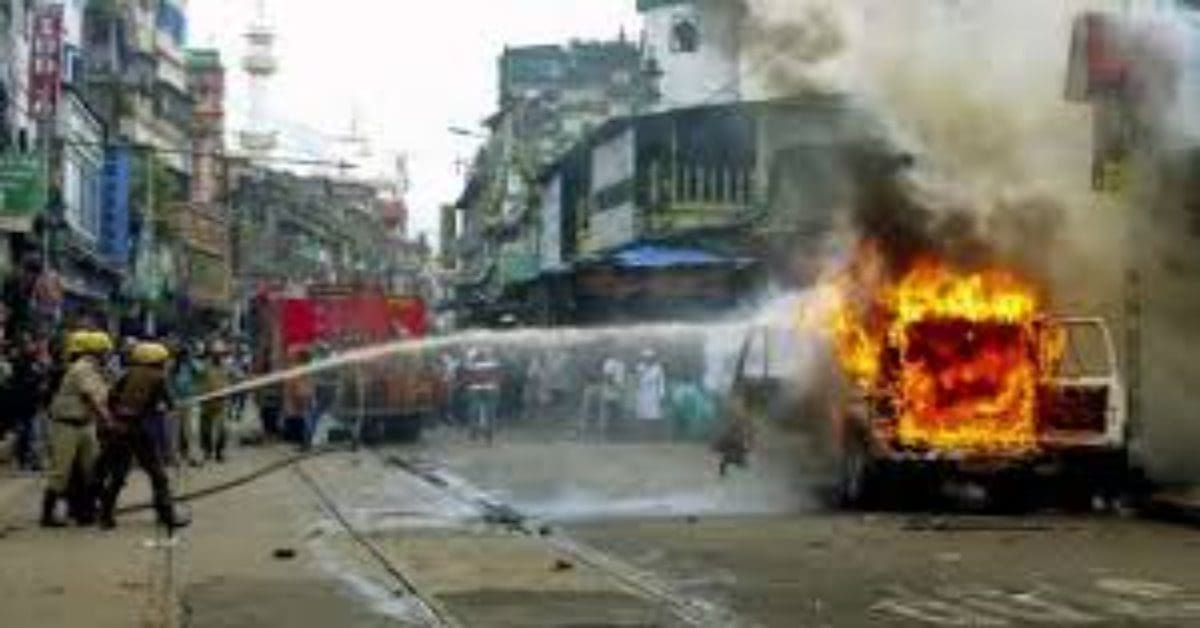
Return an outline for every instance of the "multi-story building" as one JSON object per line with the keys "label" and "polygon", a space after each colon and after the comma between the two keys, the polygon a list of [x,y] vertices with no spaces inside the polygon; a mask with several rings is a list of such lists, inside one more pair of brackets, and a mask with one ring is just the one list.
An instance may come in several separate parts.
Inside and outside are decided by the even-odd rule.
{"label": "multi-story building", "polygon": [[54,127],[45,129],[51,134],[51,194],[48,219],[51,263],[60,274],[65,291],[65,313],[69,319],[74,314],[105,318],[111,314],[110,305],[119,293],[125,275],[127,224],[126,200],[113,192],[127,186],[128,169],[123,162],[125,154],[109,150],[112,126],[87,98],[87,12],[83,3],[73,2],[60,5],[45,5],[37,11],[61,11],[61,94],[58,99]]}
{"label": "multi-story building", "polygon": [[99,0],[87,3],[85,47],[87,102],[110,127],[109,145],[125,148],[133,161],[130,205],[133,270],[126,292],[148,328],[159,318],[181,320],[190,298],[183,286],[187,266],[180,237],[190,199],[192,110],[185,53],[187,26],[185,4],[180,0]]}
{"label": "multi-story building", "polygon": [[233,249],[234,273],[242,299],[252,294],[259,284],[304,283],[339,283],[369,281],[383,285],[389,284],[398,267],[398,249],[392,233],[385,225],[384,201],[377,187],[369,184],[319,176],[304,176],[293,173],[248,166],[231,173],[233,213],[236,219]]}
{"label": "multi-story building", "polygon": [[536,179],[543,168],[564,156],[577,141],[614,117],[631,115],[647,106],[652,95],[638,47],[623,37],[613,41],[583,42],[506,49],[499,60],[499,112],[487,120],[490,138],[477,157],[465,191],[457,205],[462,211],[462,228],[458,236],[460,299],[477,299],[466,295],[498,295],[512,285],[527,283],[538,277],[537,234],[538,219],[531,201],[537,190]]}
{"label": "multi-story building", "polygon": [[191,132],[192,144],[190,201],[182,215],[184,287],[192,306],[221,315],[228,311],[231,301],[231,282],[229,224],[225,188],[225,116],[224,112],[225,70],[218,51],[213,50],[190,50],[188,56],[189,93],[193,104]]}
{"label": "multi-story building", "polygon": [[30,36],[33,15],[26,0],[0,0],[0,151],[26,150],[30,147],[35,131],[28,107],[28,95]]}
{"label": "multi-story building", "polygon": [[44,159],[33,153],[37,128],[29,110],[30,38],[34,14],[25,0],[0,0],[0,169],[5,183],[0,183],[0,264],[0,271],[11,270],[14,253],[24,245],[30,224],[29,218],[42,210],[44,205],[45,170]]}
{"label": "multi-story building", "polygon": [[[491,121],[492,135],[476,159],[457,207],[455,252],[458,288],[453,301],[467,324],[487,324],[513,316],[524,322],[581,323],[710,313],[761,294],[771,284],[797,285],[811,280],[819,244],[834,222],[833,211],[848,199],[839,198],[839,176],[877,158],[886,166],[889,156],[882,130],[870,117],[837,95],[749,103],[744,97],[740,38],[747,17],[740,4],[694,0],[639,0],[646,27],[638,57],[622,66],[635,72],[631,101],[570,138],[570,147],[549,153],[549,161],[522,160],[523,118],[514,112],[566,80],[567,54],[551,46],[507,52],[502,62],[500,93],[508,108]],[[565,124],[552,107],[535,128],[557,128]]]}

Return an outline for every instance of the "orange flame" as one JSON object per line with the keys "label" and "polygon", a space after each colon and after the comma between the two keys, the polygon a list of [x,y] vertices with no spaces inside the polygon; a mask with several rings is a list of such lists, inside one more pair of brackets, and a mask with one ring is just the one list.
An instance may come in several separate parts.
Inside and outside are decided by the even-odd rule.
{"label": "orange flame", "polygon": [[1056,350],[1055,343],[1040,343],[1041,307],[1036,289],[1014,273],[1001,269],[962,272],[931,256],[916,263],[898,280],[887,280],[874,270],[879,267],[877,250],[870,246],[864,248],[838,280],[832,316],[828,322],[843,372],[871,396],[891,398],[895,436],[901,446],[942,451],[1001,453],[1029,451],[1037,447],[1036,401],[1041,369]]}

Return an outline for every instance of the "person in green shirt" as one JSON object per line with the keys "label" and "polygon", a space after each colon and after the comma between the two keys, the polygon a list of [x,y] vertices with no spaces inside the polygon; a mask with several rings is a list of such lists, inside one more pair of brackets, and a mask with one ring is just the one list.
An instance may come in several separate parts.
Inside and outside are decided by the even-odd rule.
{"label": "person in green shirt", "polygon": [[[205,460],[214,460],[218,463],[223,463],[225,459],[224,453],[227,439],[228,395],[202,401],[200,405],[200,440]],[[228,355],[228,349],[222,341],[215,341],[209,347],[206,353],[206,359],[199,375],[198,395],[202,397],[215,394],[227,389],[230,385],[230,379],[225,360]]]}

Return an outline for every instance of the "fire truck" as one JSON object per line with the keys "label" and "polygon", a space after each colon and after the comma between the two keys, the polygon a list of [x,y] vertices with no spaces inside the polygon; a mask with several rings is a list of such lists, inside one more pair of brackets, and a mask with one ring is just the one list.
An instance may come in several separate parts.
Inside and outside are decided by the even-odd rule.
{"label": "fire truck", "polygon": [[390,294],[378,287],[325,285],[302,288],[263,289],[256,297],[253,306],[256,373],[263,374],[301,366],[320,358],[349,352],[366,347],[395,346],[397,350],[368,360],[352,362],[293,379],[263,392],[260,402],[265,412],[285,419],[319,391],[333,398],[330,411],[347,436],[367,443],[387,441],[412,441],[419,438],[424,420],[434,412],[439,398],[439,380],[432,359],[416,348],[408,349],[404,343],[425,337],[429,323],[427,306],[420,297]]}

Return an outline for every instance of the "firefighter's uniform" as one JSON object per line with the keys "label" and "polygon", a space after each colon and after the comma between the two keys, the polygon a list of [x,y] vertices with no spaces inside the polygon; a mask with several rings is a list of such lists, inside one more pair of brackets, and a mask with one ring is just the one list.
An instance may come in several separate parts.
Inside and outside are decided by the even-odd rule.
{"label": "firefighter's uniform", "polygon": [[113,347],[111,339],[102,332],[73,332],[67,339],[66,353],[70,364],[50,404],[49,413],[51,419],[49,430],[51,453],[51,465],[48,476],[48,485],[43,499],[42,524],[50,527],[64,525],[54,516],[58,499],[65,496],[74,469],[79,469],[84,487],[91,488],[93,471],[99,450],[96,429],[97,422],[102,416],[107,403],[108,387],[103,374],[102,359]]}
{"label": "firefighter's uniform", "polygon": [[166,471],[151,430],[151,422],[157,413],[167,411],[173,405],[167,385],[165,367],[170,355],[166,347],[157,343],[138,343],[131,353],[131,365],[128,371],[112,388],[110,401],[113,423],[111,428],[101,433],[103,451],[97,468],[100,497],[100,525],[105,528],[115,528],[114,509],[134,459],[147,475],[151,484],[154,507],[160,524],[173,528],[187,524],[176,516]]}

